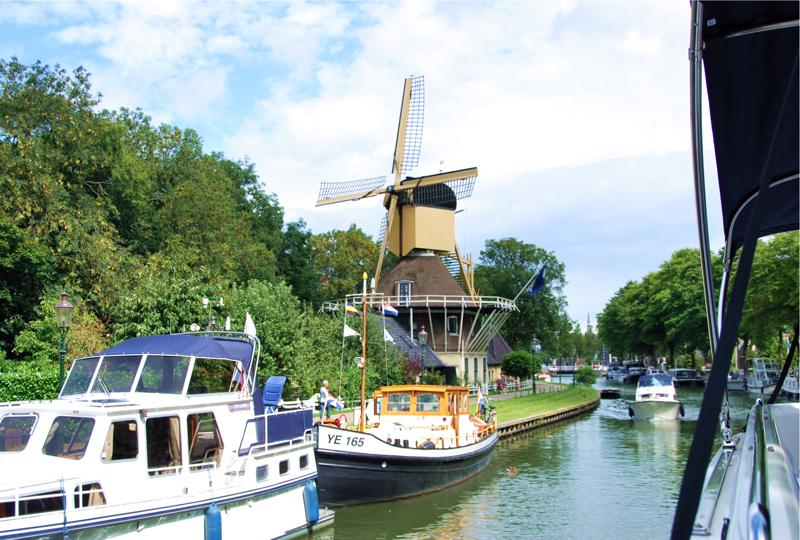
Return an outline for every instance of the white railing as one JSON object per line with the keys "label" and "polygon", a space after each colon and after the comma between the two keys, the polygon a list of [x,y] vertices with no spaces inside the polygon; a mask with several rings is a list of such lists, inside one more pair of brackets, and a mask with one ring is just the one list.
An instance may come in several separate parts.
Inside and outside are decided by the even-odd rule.
{"label": "white railing", "polygon": [[[514,301],[503,297],[495,296],[478,296],[474,297],[466,295],[461,296],[453,295],[414,295],[408,296],[386,295],[377,293],[367,295],[367,307],[379,309],[384,302],[394,307],[404,308],[409,307],[415,308],[424,307],[441,308],[439,307],[473,309],[498,309],[506,311],[518,311]],[[359,294],[352,294],[346,296],[346,301],[357,308],[363,306],[363,296]],[[322,308],[326,311],[337,311],[342,309],[341,302],[324,302]]]}

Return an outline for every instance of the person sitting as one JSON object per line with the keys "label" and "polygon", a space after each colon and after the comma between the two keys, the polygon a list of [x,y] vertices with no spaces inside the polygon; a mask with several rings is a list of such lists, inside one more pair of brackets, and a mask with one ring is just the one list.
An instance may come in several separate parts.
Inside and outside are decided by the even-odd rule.
{"label": "person sitting", "polygon": [[344,409],[344,403],[342,400],[332,396],[328,390],[329,382],[324,380],[320,389],[320,402],[321,412],[320,414],[321,418],[330,419],[330,410],[331,406],[335,407],[338,411]]}

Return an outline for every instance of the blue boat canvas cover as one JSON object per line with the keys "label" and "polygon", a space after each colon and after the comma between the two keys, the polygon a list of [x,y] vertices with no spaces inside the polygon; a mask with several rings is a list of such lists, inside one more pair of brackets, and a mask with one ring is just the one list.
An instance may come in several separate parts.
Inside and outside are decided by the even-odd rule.
{"label": "blue boat canvas cover", "polygon": [[799,192],[798,185],[798,29],[796,24],[777,30],[753,32],[755,28],[798,21],[798,2],[734,2],[703,2],[703,58],[711,119],[726,240],[732,251],[742,244],[762,177],[766,176],[770,186],[761,222],[760,236],[797,229]]}
{"label": "blue boat canvas cover", "polygon": [[205,358],[217,358],[242,361],[245,374],[249,371],[253,353],[253,344],[247,341],[217,337],[208,337],[200,335],[180,334],[145,336],[128,339],[100,353],[102,355],[130,355],[153,354],[176,356],[195,356]]}

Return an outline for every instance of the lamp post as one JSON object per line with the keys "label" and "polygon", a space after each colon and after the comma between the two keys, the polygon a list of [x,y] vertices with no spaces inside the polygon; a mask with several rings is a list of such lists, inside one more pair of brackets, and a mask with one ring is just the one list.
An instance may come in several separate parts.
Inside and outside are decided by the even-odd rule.
{"label": "lamp post", "polygon": [[72,313],[74,306],[69,302],[67,293],[62,291],[60,301],[53,307],[55,308],[56,324],[60,331],[60,387],[64,385],[64,370],[66,347],[66,334],[70,325]]}
{"label": "lamp post", "polygon": [[424,367],[425,355],[427,343],[428,334],[425,330],[424,324],[418,334],[418,337],[422,351],[421,358],[421,366],[420,370],[421,374],[421,382],[424,383]]}

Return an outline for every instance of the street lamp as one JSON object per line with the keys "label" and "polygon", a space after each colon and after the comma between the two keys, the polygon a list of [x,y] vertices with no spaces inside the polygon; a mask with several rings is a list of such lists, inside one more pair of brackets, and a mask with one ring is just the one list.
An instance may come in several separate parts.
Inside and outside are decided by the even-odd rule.
{"label": "street lamp", "polygon": [[56,324],[60,331],[60,386],[63,386],[64,380],[64,368],[66,348],[66,334],[70,325],[72,313],[74,306],[69,302],[67,293],[62,291],[60,301],[53,307],[55,308]]}
{"label": "street lamp", "polygon": [[427,344],[428,333],[425,330],[424,324],[418,334],[419,342],[422,350],[421,361],[421,369],[420,369],[422,377],[421,378],[424,384],[424,371],[425,351]]}
{"label": "street lamp", "polygon": [[207,297],[203,297],[202,302],[203,307],[207,310],[206,331],[210,331],[215,330],[216,324],[216,319],[215,314],[211,314],[214,307],[224,307],[224,299],[220,297],[218,302],[211,300]]}

